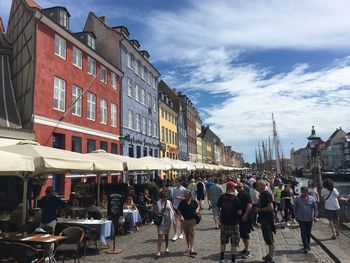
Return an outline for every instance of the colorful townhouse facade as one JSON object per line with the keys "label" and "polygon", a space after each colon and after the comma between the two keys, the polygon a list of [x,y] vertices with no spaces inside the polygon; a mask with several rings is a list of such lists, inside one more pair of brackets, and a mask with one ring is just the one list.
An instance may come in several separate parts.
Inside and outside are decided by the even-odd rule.
{"label": "colorful townhouse facade", "polygon": [[121,109],[121,123],[122,145],[121,154],[132,157],[138,158],[146,156],[152,156],[159,157],[160,145],[159,138],[158,85],[158,79],[160,74],[154,66],[149,61],[150,56],[148,52],[140,49],[140,43],[136,40],[130,39],[130,35],[128,29],[123,26],[109,27],[107,17],[98,17],[94,14],[90,12],[84,30],[93,32],[96,36],[104,39],[104,43],[98,48],[103,55],[116,63],[121,69],[124,74],[121,87],[121,98],[122,102]]}
{"label": "colorful townhouse facade", "polygon": [[[18,107],[23,127],[34,132],[36,140],[42,145],[83,153],[90,152],[100,148],[115,154],[120,153],[120,95],[122,72],[117,66],[104,58],[95,49],[96,43],[103,40],[97,38],[92,32],[85,32],[73,33],[70,29],[70,15],[67,9],[59,6],[44,9],[31,1],[13,0],[7,32],[7,36],[13,45],[13,52],[11,56],[11,63],[14,92]],[[53,184],[55,191],[67,198],[71,190],[71,180],[66,176],[53,176],[53,180],[46,183]]]}

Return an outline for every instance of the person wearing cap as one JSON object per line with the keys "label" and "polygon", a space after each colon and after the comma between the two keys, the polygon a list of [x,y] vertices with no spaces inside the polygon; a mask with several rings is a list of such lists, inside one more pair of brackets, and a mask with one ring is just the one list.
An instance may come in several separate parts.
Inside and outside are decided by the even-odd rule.
{"label": "person wearing cap", "polygon": [[239,244],[240,239],[239,228],[239,222],[242,211],[241,204],[239,200],[235,195],[235,188],[236,184],[230,180],[226,185],[226,193],[221,195],[217,203],[217,206],[220,210],[220,221],[221,225],[220,238],[220,262],[224,262],[224,255],[226,247],[226,244],[231,243],[231,256],[232,262],[236,262],[236,258],[237,248]]}
{"label": "person wearing cap", "polygon": [[46,226],[51,227],[53,231],[51,232],[54,232],[56,224],[57,224],[57,210],[60,211],[66,207],[66,203],[62,200],[53,194],[53,190],[52,186],[48,186],[45,191],[45,195],[42,199],[38,201],[38,207],[41,208],[42,212],[42,217],[41,222],[42,226]]}

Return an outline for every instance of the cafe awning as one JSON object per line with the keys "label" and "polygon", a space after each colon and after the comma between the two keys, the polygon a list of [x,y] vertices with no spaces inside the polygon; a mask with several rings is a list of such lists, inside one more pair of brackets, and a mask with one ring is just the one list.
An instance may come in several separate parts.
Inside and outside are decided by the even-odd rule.
{"label": "cafe awning", "polygon": [[34,166],[34,162],[33,158],[19,154],[11,153],[3,151],[0,151],[0,175],[6,175],[10,176],[13,175],[23,175],[23,173],[28,172],[33,172],[35,168]]}

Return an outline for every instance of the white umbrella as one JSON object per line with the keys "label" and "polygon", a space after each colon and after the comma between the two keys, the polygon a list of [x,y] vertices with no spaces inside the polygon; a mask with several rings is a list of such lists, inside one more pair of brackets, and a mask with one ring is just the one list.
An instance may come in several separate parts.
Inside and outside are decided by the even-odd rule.
{"label": "white umbrella", "polygon": [[34,162],[33,158],[19,154],[12,153],[3,151],[0,151],[0,175],[23,175],[24,172],[34,172],[35,167],[34,166]]}
{"label": "white umbrella", "polygon": [[173,169],[171,164],[170,164],[163,160],[162,159],[150,156],[146,156],[148,157],[143,157],[139,159],[146,161],[148,163],[147,166],[149,170],[169,170]]}

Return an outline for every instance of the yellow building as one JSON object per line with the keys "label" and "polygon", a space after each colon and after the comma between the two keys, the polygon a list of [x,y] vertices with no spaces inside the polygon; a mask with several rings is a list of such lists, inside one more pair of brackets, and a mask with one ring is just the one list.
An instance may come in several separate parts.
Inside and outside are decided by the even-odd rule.
{"label": "yellow building", "polygon": [[[160,158],[164,158],[167,157],[173,159],[178,159],[178,126],[178,112],[174,106],[176,98],[176,92],[171,89],[164,81],[161,81],[158,86],[159,96],[159,116],[160,138],[161,147],[160,152]],[[174,171],[170,172],[161,172],[161,178],[173,178],[177,177],[177,172]]]}

